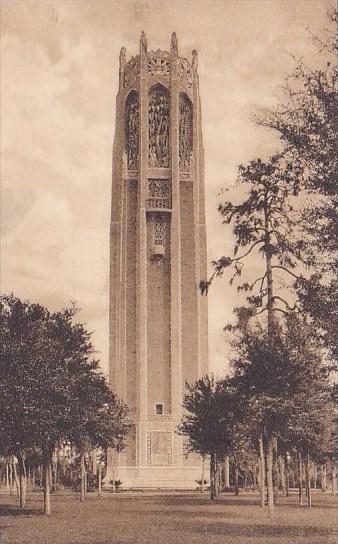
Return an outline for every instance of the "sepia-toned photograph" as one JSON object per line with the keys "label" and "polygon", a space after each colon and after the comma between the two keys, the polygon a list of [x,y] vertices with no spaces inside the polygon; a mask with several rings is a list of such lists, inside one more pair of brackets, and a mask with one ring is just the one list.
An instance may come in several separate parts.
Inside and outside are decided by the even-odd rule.
{"label": "sepia-toned photograph", "polygon": [[1,217],[0,332],[0,544],[336,544],[338,536],[338,432],[337,331],[338,184],[337,5],[331,0],[0,0],[1,47],[0,68]]}

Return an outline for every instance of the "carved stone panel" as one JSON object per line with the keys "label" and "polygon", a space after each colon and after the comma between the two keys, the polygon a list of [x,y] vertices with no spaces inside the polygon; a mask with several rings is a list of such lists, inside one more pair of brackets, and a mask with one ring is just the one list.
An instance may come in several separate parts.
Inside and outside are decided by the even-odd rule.
{"label": "carved stone panel", "polygon": [[165,246],[166,232],[166,224],[163,217],[159,216],[157,216],[154,220],[154,246]]}
{"label": "carved stone panel", "polygon": [[170,180],[166,179],[154,179],[150,178],[152,179],[148,179],[147,188],[147,196],[146,207],[149,209],[171,209],[171,191]]}
{"label": "carved stone panel", "polygon": [[187,86],[188,89],[191,89],[193,84],[193,72],[192,67],[187,59],[183,58],[179,58],[178,71],[178,76],[180,80],[183,84]]}
{"label": "carved stone panel", "polygon": [[152,75],[169,75],[170,67],[170,56],[168,52],[159,49],[156,51],[152,51],[148,53],[147,64],[147,71]]}
{"label": "carved stone panel", "polygon": [[135,57],[131,57],[131,59],[125,64],[124,71],[124,87],[128,87],[137,78],[135,77],[139,74],[140,66],[139,57],[138,55]]}
{"label": "carved stone panel", "polygon": [[125,144],[127,156],[127,166],[128,170],[136,170],[138,167],[139,143],[139,105],[138,92],[132,91],[128,96],[126,104],[125,119]]}
{"label": "carved stone panel", "polygon": [[179,170],[188,172],[191,171],[191,163],[193,148],[193,116],[192,105],[189,99],[185,94],[181,93],[179,99]]}
{"label": "carved stone panel", "polygon": [[171,441],[172,437],[170,431],[152,431],[147,433],[147,464],[156,465],[168,465],[172,464],[172,446]]}
{"label": "carved stone panel", "polygon": [[149,99],[149,167],[169,167],[169,97],[168,92],[162,85],[157,85],[151,89]]}

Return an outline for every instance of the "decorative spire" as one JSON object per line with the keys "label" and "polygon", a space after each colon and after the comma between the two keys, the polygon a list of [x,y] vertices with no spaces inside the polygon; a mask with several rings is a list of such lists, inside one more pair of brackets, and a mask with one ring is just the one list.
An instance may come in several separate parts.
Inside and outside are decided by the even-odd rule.
{"label": "decorative spire", "polygon": [[177,56],[178,56],[178,46],[177,37],[175,32],[173,32],[171,38],[171,54]]}
{"label": "decorative spire", "polygon": [[120,71],[123,71],[125,67],[126,61],[126,48],[124,47],[122,47],[120,51],[119,59]]}
{"label": "decorative spire", "polygon": [[122,47],[120,51],[119,60],[119,75],[120,87],[122,87],[124,82],[124,74],[126,62],[126,48],[124,47]]}
{"label": "decorative spire", "polygon": [[142,30],[140,38],[140,54],[147,54],[147,40],[145,32]]}
{"label": "decorative spire", "polygon": [[198,64],[198,56],[197,51],[195,48],[192,52],[192,65],[193,69],[196,73],[197,70]]}

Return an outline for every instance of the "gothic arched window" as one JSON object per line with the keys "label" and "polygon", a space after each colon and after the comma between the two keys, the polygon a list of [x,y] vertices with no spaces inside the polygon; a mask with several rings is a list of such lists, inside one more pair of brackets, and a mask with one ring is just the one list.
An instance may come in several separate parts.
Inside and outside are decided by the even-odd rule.
{"label": "gothic arched window", "polygon": [[139,145],[139,106],[138,93],[135,91],[131,91],[127,98],[125,112],[125,145],[127,156],[127,168],[130,170],[136,170],[138,167]]}
{"label": "gothic arched window", "polygon": [[149,99],[149,166],[154,167],[169,167],[169,95],[167,90],[161,85],[157,85],[150,90]]}
{"label": "gothic arched window", "polygon": [[186,94],[181,93],[179,99],[179,168],[183,171],[191,171],[191,160],[193,148],[193,113],[191,101],[189,99]]}

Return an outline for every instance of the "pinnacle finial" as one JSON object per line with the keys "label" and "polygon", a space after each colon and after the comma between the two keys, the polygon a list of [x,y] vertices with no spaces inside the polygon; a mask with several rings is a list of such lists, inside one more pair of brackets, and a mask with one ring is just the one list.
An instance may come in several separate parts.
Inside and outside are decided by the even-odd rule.
{"label": "pinnacle finial", "polygon": [[126,48],[124,47],[122,47],[120,51],[119,60],[119,80],[120,88],[122,88],[124,84],[124,76],[126,61]]}
{"label": "pinnacle finial", "polygon": [[120,63],[120,69],[124,69],[124,67],[126,63],[126,48],[124,47],[122,47],[120,51],[119,61]]}
{"label": "pinnacle finial", "polygon": [[177,56],[178,54],[178,46],[177,37],[175,32],[173,32],[171,38],[171,53]]}
{"label": "pinnacle finial", "polygon": [[140,53],[147,53],[147,40],[145,32],[142,30],[140,38]]}
{"label": "pinnacle finial", "polygon": [[195,48],[192,52],[192,66],[195,71],[197,71],[198,63],[198,56],[197,51]]}

